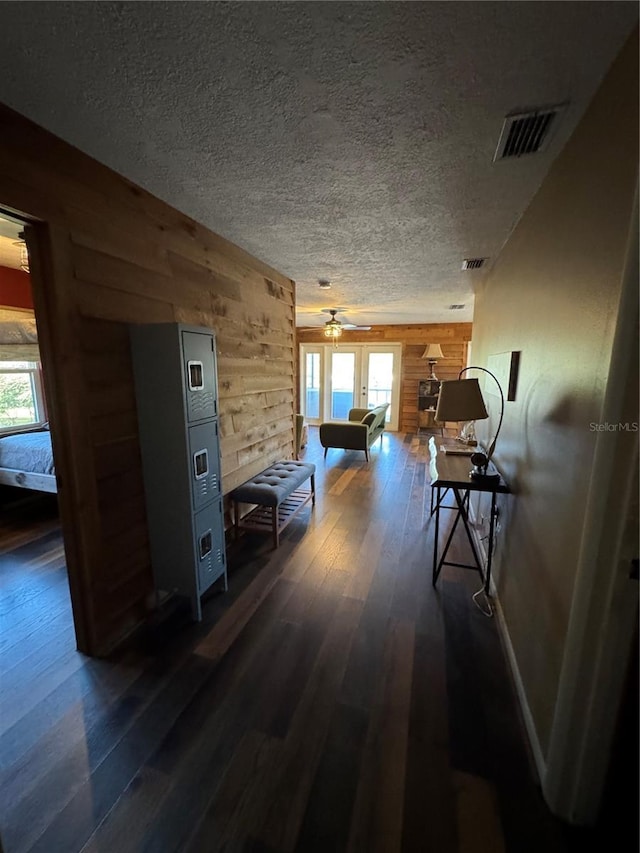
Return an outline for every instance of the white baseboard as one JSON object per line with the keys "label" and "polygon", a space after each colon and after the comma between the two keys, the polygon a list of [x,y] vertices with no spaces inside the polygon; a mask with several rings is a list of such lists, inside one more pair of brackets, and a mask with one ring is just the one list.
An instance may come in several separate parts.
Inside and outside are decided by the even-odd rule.
{"label": "white baseboard", "polygon": [[514,651],[499,600],[496,594],[495,587],[492,581],[491,588],[494,611],[497,618],[500,637],[508,660],[527,734],[540,785],[544,783],[546,772],[546,763],[538,737],[535,725],[527,699]]}
{"label": "white baseboard", "polygon": [[[509,665],[527,734],[540,785],[544,783],[546,775],[546,764],[531,711],[529,706],[509,632],[506,624],[495,584],[493,575],[490,583],[493,610],[497,619],[498,631]],[[472,504],[469,506],[469,514],[472,527],[474,541],[480,557],[486,566],[487,556],[485,545],[475,524],[475,515]]]}

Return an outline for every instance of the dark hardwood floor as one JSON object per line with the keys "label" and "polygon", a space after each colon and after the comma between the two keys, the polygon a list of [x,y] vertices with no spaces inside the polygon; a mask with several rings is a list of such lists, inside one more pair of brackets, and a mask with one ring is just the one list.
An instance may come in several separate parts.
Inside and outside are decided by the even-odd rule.
{"label": "dark hardwood floor", "polygon": [[229,548],[229,593],[212,595],[206,602],[203,623],[193,625],[181,609],[151,627],[135,646],[109,660],[91,660],[75,652],[62,544],[51,506],[34,511],[29,523],[10,516],[0,522],[1,648],[0,747],[1,835],[5,853],[128,853],[236,851],[327,853],[430,853],[565,853],[562,829],[547,811],[536,786],[495,622],[482,615],[470,599],[480,584],[476,573],[445,568],[435,591],[430,582],[432,526],[428,519],[427,437],[386,434],[366,466],[363,453],[332,450],[324,461],[313,428],[304,458],[317,464],[318,502],[288,526],[279,549],[272,552],[269,538],[246,534]]}

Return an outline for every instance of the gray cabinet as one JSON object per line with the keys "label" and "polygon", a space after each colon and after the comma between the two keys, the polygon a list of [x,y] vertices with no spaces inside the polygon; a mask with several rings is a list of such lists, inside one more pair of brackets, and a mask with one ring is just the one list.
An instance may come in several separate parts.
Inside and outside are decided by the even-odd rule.
{"label": "gray cabinet", "polygon": [[201,595],[218,580],[227,585],[220,462],[215,338],[209,329],[171,323],[130,326],[130,331],[152,563],[156,587],[160,594],[171,593],[190,599],[194,619],[201,619]]}

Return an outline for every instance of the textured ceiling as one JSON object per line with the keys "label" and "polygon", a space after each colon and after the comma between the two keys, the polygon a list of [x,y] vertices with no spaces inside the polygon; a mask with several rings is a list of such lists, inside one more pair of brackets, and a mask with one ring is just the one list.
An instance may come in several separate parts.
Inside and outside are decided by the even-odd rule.
{"label": "textured ceiling", "polygon": [[[495,258],[579,118],[637,18],[637,3],[601,2],[362,2],[234,3],[200,2],[0,3],[0,99],[293,278],[297,283],[299,324],[324,323],[321,307],[348,305],[348,320],[362,324],[472,320],[473,286],[481,272],[462,273],[461,260],[469,255]],[[493,165],[492,160],[504,115],[515,109],[570,102],[547,152]],[[331,291],[319,291],[318,278],[331,279]],[[466,303],[464,311],[449,312],[450,303]]]}

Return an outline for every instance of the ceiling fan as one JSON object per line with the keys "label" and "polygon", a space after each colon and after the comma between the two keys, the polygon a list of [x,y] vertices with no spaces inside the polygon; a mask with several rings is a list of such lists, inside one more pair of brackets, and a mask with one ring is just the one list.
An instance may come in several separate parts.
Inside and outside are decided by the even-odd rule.
{"label": "ceiling fan", "polygon": [[[362,326],[348,323],[344,323],[337,319],[336,314],[344,312],[348,309],[339,307],[337,308],[328,308],[322,309],[322,313],[330,314],[331,318],[324,323],[324,335],[328,338],[335,339],[341,336],[343,330],[354,330],[369,331],[372,326]],[[323,327],[311,326],[298,327],[302,330],[317,330]]]}

